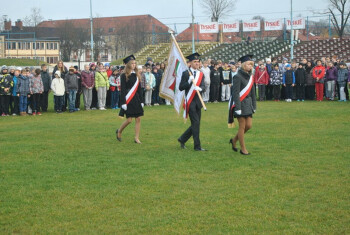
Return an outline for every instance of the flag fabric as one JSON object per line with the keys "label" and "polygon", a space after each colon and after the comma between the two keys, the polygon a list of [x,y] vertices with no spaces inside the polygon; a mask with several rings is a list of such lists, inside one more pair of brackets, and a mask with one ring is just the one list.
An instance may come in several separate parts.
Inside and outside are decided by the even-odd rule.
{"label": "flag fabric", "polygon": [[187,64],[184,60],[182,56],[182,52],[178,48],[173,39],[172,43],[171,48],[168,59],[168,64],[163,74],[162,81],[161,81],[159,94],[162,98],[170,100],[174,105],[175,110],[179,115],[185,92],[179,90],[179,85],[181,81],[182,73],[188,69]]}

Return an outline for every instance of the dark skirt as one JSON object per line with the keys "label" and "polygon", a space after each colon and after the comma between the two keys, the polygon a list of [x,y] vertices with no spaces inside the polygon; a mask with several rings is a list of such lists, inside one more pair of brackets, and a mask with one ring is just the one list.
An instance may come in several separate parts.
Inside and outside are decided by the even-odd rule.
{"label": "dark skirt", "polygon": [[246,115],[240,115],[234,114],[234,118],[235,118],[245,117],[243,118],[251,117],[252,119],[253,115],[252,114]]}

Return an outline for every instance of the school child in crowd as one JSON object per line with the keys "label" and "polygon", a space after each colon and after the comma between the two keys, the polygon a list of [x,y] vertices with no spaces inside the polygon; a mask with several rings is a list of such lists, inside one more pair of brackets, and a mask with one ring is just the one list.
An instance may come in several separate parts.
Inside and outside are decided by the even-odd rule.
{"label": "school child in crowd", "polygon": [[221,87],[221,100],[222,102],[227,101],[230,99],[231,90],[232,78],[230,78],[230,68],[227,63],[224,63],[224,65],[222,68],[220,77]]}
{"label": "school child in crowd", "polygon": [[153,102],[155,106],[158,106],[160,102],[159,91],[160,91],[160,87],[162,76],[159,72],[158,74],[158,66],[154,66],[152,70],[152,72],[155,78],[156,83],[153,93],[152,91],[152,96]]}
{"label": "school child in crowd", "polygon": [[216,61],[214,64],[214,67],[210,74],[210,92],[211,102],[217,103],[219,99],[220,80],[220,74],[219,65]]}
{"label": "school child in crowd", "polygon": [[110,102],[111,109],[118,109],[119,97],[119,93],[117,87],[117,78],[119,75],[117,66],[112,69],[112,74],[109,78],[110,87],[111,99],[111,104]]}
{"label": "school child in crowd", "polygon": [[[271,100],[273,97],[273,87],[270,83],[270,80],[266,86],[266,93],[265,91],[266,96],[266,100]],[[265,65],[267,72],[270,78],[271,73],[274,68],[273,69],[274,65],[274,63],[273,65],[270,58],[267,58],[266,61],[266,65]]]}
{"label": "school child in crowd", "polygon": [[106,110],[105,105],[106,107],[106,97],[107,91],[109,88],[109,82],[107,72],[106,72],[104,67],[103,64],[100,64],[98,71],[95,72],[95,88],[97,92],[98,98],[98,102],[99,110]]}
{"label": "school child in crowd", "polygon": [[298,68],[295,72],[295,81],[296,95],[297,101],[304,101],[305,99],[305,91],[306,79],[307,75],[302,63],[299,63]]}
{"label": "school child in crowd", "polygon": [[8,68],[7,66],[3,66],[2,68],[0,80],[0,103],[2,116],[9,116],[9,108],[11,96],[11,92],[13,87],[13,78],[8,72]]}
{"label": "school child in crowd", "polygon": [[[93,110],[95,110],[98,106],[98,100],[97,93],[97,89],[92,89],[92,96],[91,107],[89,107]],[[91,63],[90,66],[90,71],[93,72],[94,76],[94,81],[95,79],[96,69],[96,65],[95,63]],[[94,85],[96,83],[95,81]]]}
{"label": "school child in crowd", "polygon": [[41,78],[43,83],[44,89],[43,93],[41,95],[41,111],[43,112],[47,112],[48,106],[48,97],[51,85],[52,79],[48,71],[47,70],[47,66],[46,64],[42,64],[41,67]]}
{"label": "school child in crowd", "polygon": [[42,94],[44,90],[43,83],[41,77],[41,70],[36,68],[34,74],[30,74],[29,80],[30,84],[30,91],[32,99],[31,102],[32,115],[34,116],[37,115],[42,115],[40,111],[41,103],[41,94]]}
{"label": "school child in crowd", "polygon": [[64,82],[65,80],[65,90],[67,95],[68,93],[69,107],[69,111],[70,113],[75,112],[75,102],[76,96],[78,89],[78,79],[75,73],[75,71],[74,67],[70,67],[69,69],[69,73],[66,76]]}
{"label": "school child in crowd", "polygon": [[152,75],[150,66],[147,66],[146,69],[146,73],[143,74],[145,81],[145,105],[147,106],[151,106],[152,96],[152,92],[156,84],[155,78],[153,74]]}
{"label": "school child in crowd", "polygon": [[349,70],[348,70],[346,65],[344,62],[340,62],[339,64],[340,70],[339,68],[337,78],[337,82],[339,85],[339,90],[340,96],[338,101],[347,101],[346,99],[346,95],[344,90],[347,84],[347,82],[349,75]]}
{"label": "school child in crowd", "polygon": [[210,71],[211,73],[209,66],[208,68],[209,63],[208,61],[204,61],[203,63],[203,67],[200,70],[202,71],[204,75],[205,91],[206,92],[202,93],[203,97],[202,97],[204,102],[208,102],[209,100],[210,84]]}
{"label": "school child in crowd", "polygon": [[264,64],[262,62],[259,66],[259,67],[255,72],[254,78],[255,82],[258,86],[259,98],[260,101],[264,101],[265,100],[265,96],[266,86],[268,84],[269,80],[269,75]]}
{"label": "school child in crowd", "polygon": [[81,74],[79,70],[78,66],[74,66],[74,72],[77,77],[78,84],[78,88],[75,101],[75,111],[80,111],[80,103],[82,91]]}
{"label": "school child in crowd", "polygon": [[[108,87],[106,94],[106,99],[105,106],[107,107],[111,107],[111,102],[110,104],[111,98],[111,91]],[[108,80],[112,74],[113,71],[112,70],[110,63],[105,63],[105,70],[107,74]]]}
{"label": "school child in crowd", "polygon": [[295,86],[295,74],[293,70],[292,71],[291,66],[292,65],[288,64],[284,67],[286,67],[286,70],[284,74],[283,75],[283,86],[285,87],[286,97],[286,101],[288,102],[292,102],[293,87]]}
{"label": "school child in crowd", "polygon": [[306,78],[306,83],[305,98],[309,100],[314,100],[315,94],[315,80],[312,75],[313,71],[313,65],[311,61],[307,61],[306,64],[305,68],[307,77]]}
{"label": "school child in crowd", "polygon": [[89,65],[85,65],[84,68],[84,69],[81,74],[81,83],[82,87],[84,104],[85,110],[89,111],[91,107],[92,99],[93,95],[92,93],[94,86],[95,83],[94,78],[94,72],[90,70],[90,69]]}
{"label": "school child in crowd", "polygon": [[318,101],[322,101],[324,93],[323,94],[324,88],[324,77],[326,72],[321,60],[317,60],[317,64],[313,69],[313,74],[312,72],[313,77],[315,80],[316,96],[316,100]]}
{"label": "school child in crowd", "polygon": [[273,70],[271,72],[270,79],[270,83],[272,87],[273,91],[273,97],[275,101],[280,101],[281,95],[281,86],[283,78],[283,75],[279,68],[279,65],[276,63],[274,66]]}
{"label": "school child in crowd", "polygon": [[28,98],[30,98],[29,79],[28,75],[30,70],[22,69],[18,79],[16,92],[17,90],[17,95],[19,98],[19,108],[20,116],[25,116],[27,115],[26,111],[27,111]]}
{"label": "school child in crowd", "polygon": [[333,101],[335,96],[335,90],[338,73],[337,69],[334,65],[333,62],[329,62],[328,64],[328,68],[326,70],[326,80],[325,80],[327,84],[326,94],[326,98]]}
{"label": "school child in crowd", "polygon": [[61,74],[60,71],[56,71],[54,75],[56,77],[52,80],[51,87],[52,92],[53,90],[54,98],[54,104],[55,102],[54,108],[57,114],[58,113],[62,113],[62,109],[64,101],[65,89],[65,81],[61,78]]}
{"label": "school child in crowd", "polygon": [[12,76],[13,81],[13,85],[11,93],[12,93],[11,96],[10,104],[11,114],[14,116],[19,115],[19,98],[17,95],[17,86],[19,78],[20,73],[22,69],[18,67],[14,69],[13,78]]}

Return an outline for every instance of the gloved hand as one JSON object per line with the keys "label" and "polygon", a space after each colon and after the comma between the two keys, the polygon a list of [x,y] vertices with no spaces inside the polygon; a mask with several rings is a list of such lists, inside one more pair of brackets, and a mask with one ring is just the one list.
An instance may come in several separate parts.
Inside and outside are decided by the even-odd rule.
{"label": "gloved hand", "polygon": [[127,105],[125,104],[124,104],[122,106],[122,110],[123,108],[126,112],[127,109]]}
{"label": "gloved hand", "polygon": [[141,103],[142,109],[144,107],[144,103]]}
{"label": "gloved hand", "polygon": [[257,112],[255,111],[257,110],[253,110],[253,113]]}
{"label": "gloved hand", "polygon": [[238,110],[234,112],[238,115],[241,115],[242,113],[242,111],[240,110]]}
{"label": "gloved hand", "polygon": [[202,91],[202,88],[201,88],[197,86],[195,86],[194,90],[198,91]]}
{"label": "gloved hand", "polygon": [[188,80],[189,85],[190,84],[193,83],[194,78],[195,77],[191,75]]}

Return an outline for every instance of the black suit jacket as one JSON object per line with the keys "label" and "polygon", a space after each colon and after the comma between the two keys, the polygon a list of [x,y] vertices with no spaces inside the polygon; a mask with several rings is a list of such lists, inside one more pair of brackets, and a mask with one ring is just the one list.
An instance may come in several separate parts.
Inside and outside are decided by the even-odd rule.
{"label": "black suit jacket", "polygon": [[[190,84],[188,83],[189,77],[189,71],[187,70],[183,72],[181,80],[179,87],[180,92],[181,91],[185,90],[186,97],[192,85],[192,83]],[[198,105],[201,109],[202,105],[198,96],[197,93],[196,93],[192,101],[191,105],[193,104]],[[203,77],[199,87],[203,90],[202,91],[203,93],[205,91],[204,74],[203,76]],[[199,72],[198,70],[197,72]]]}

